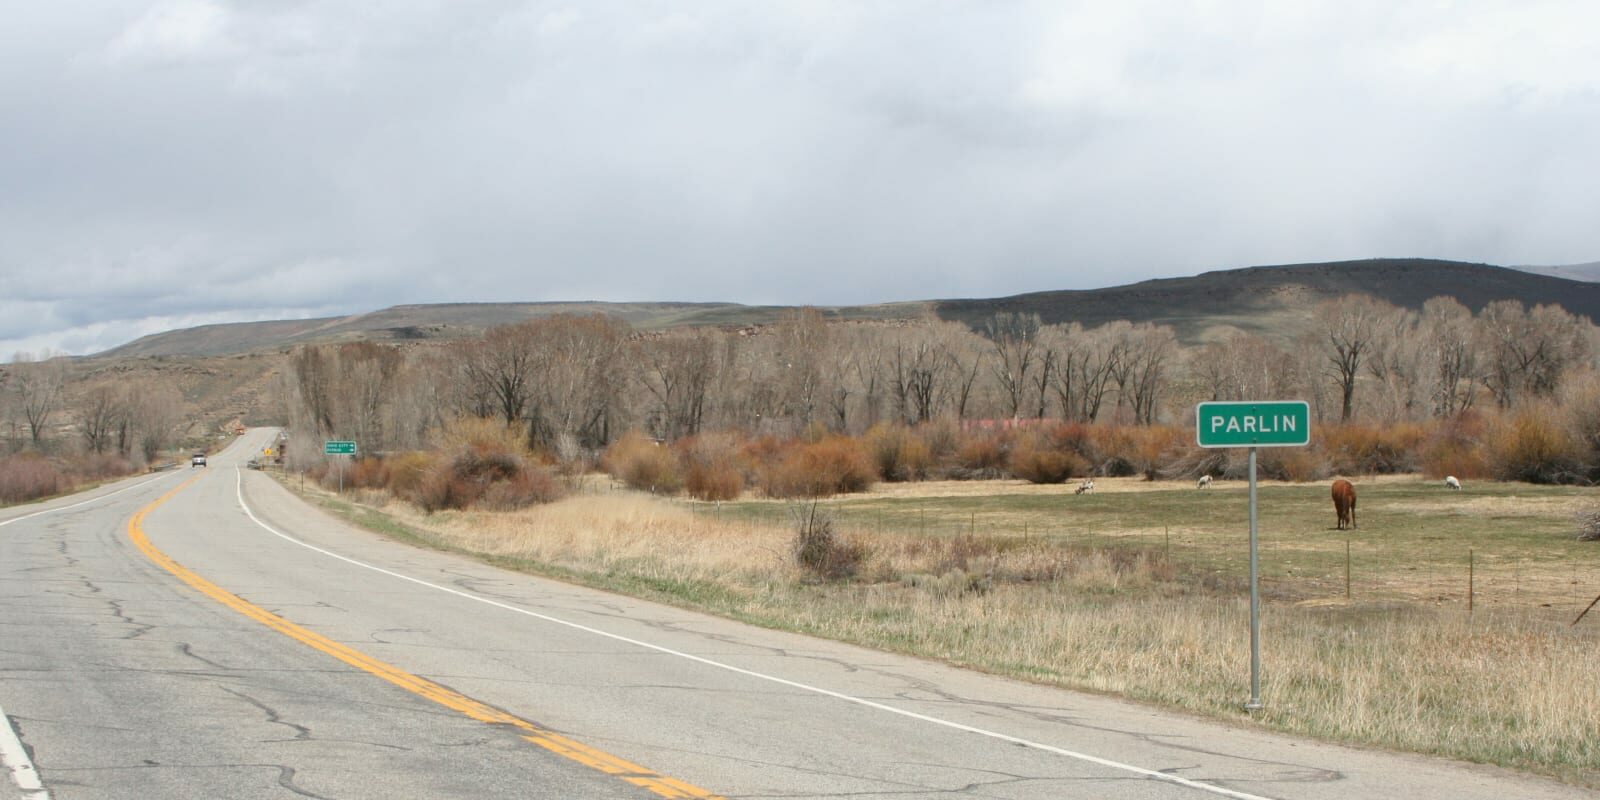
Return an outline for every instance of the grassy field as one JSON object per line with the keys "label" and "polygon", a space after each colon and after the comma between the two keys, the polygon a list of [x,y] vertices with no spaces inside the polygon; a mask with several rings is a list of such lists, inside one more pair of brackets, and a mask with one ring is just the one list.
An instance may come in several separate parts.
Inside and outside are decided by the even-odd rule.
{"label": "grassy field", "polygon": [[623,491],[602,480],[561,502],[510,513],[447,512],[428,515],[378,495],[320,501],[376,530],[431,546],[476,554],[495,563],[742,619],[1078,689],[1108,693],[1283,731],[1522,768],[1600,787],[1600,612],[1569,624],[1600,589],[1600,543],[1575,541],[1572,513],[1592,502],[1592,490],[1483,483],[1457,493],[1417,478],[1358,481],[1358,531],[1335,531],[1327,484],[1262,486],[1260,519],[1264,581],[1263,710],[1248,716],[1240,708],[1248,696],[1247,493],[1237,484],[1200,491],[1184,484],[1102,479],[1095,494],[1009,482],[899,484],[816,504],[863,555],[852,580],[820,580],[795,564],[793,519],[810,506],[761,499],[713,505]]}
{"label": "grassy field", "polygon": [[[1346,569],[1348,556],[1349,602],[1419,601],[1439,606],[1467,606],[1469,583],[1477,608],[1548,609],[1551,619],[1571,619],[1600,592],[1600,543],[1576,541],[1573,514],[1600,501],[1593,489],[1490,482],[1472,484],[1459,493],[1413,476],[1358,481],[1357,530],[1336,531],[1328,484],[1261,483],[1258,492],[1262,590],[1280,600],[1309,603],[1346,603]],[[841,528],[869,540],[883,532],[939,537],[970,536],[1047,541],[1059,546],[1149,553],[1170,561],[1176,571],[1220,585],[1245,587],[1248,573],[1248,490],[1243,482],[1218,483],[1209,489],[1135,479],[1099,479],[1094,494],[1074,495],[1071,487],[1047,487],[1007,481],[888,484],[871,493],[822,501]],[[700,506],[700,512],[786,526],[792,504],[773,500]]]}

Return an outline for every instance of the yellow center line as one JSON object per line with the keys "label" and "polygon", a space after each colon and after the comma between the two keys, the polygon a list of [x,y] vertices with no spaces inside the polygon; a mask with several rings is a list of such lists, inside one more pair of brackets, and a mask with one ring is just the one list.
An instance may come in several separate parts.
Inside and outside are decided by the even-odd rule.
{"label": "yellow center line", "polygon": [[514,727],[522,731],[525,740],[582,765],[668,798],[695,798],[699,800],[723,800],[719,796],[690,784],[665,776],[616,756],[569,738],[404,670],[314,632],[238,597],[182,565],[152,544],[143,530],[142,523],[147,515],[202,477],[195,476],[176,487],[136,513],[128,522],[128,533],[131,540],[149,559],[204,595],[270,628],[352,666],[374,675],[406,690],[484,723]]}

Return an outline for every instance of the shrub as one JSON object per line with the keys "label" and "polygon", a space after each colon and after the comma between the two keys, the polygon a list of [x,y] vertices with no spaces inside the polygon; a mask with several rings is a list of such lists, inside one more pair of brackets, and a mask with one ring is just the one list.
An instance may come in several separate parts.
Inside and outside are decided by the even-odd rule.
{"label": "shrub", "polygon": [[483,485],[481,492],[474,505],[492,511],[510,511],[541,503],[553,502],[563,496],[564,490],[557,477],[549,468],[540,465],[522,469],[510,477]]}
{"label": "shrub", "polygon": [[638,432],[630,432],[609,447],[602,460],[602,466],[610,474],[632,488],[657,493],[675,493],[683,487],[682,466],[673,448],[648,438]]}
{"label": "shrub", "polygon": [[1170,464],[1180,459],[1194,441],[1194,429],[1167,425],[1153,425],[1136,429],[1134,439],[1134,450],[1130,457],[1137,474],[1141,474],[1146,480],[1154,480],[1166,471]]}
{"label": "shrub", "polygon": [[434,432],[432,444],[435,450],[442,453],[459,453],[467,451],[497,452],[519,454],[526,452],[526,433],[521,425],[509,425],[500,420],[467,416],[451,420]]}
{"label": "shrub", "polygon": [[72,471],[85,480],[96,481],[125,476],[133,471],[129,460],[118,453],[87,453],[72,464]]}
{"label": "shrub", "polygon": [[954,466],[950,472],[951,477],[978,480],[999,478],[1006,474],[1012,448],[1012,439],[1008,432],[974,432],[964,436],[959,443],[954,458]]}
{"label": "shrub", "polygon": [[1390,426],[1378,426],[1362,424],[1347,424],[1324,428],[1319,439],[1334,472],[1344,474],[1389,474],[1411,472],[1417,470],[1419,459],[1418,454],[1427,437],[1423,428],[1417,424],[1404,423]]}
{"label": "shrub", "polygon": [[392,493],[417,504],[427,512],[478,507],[497,511],[514,510],[534,503],[551,502],[565,494],[563,486],[550,468],[534,461],[519,430],[496,421],[467,419],[452,422],[436,434],[434,442],[445,450],[437,455],[424,452],[403,453],[388,460],[380,470],[373,466],[373,480],[380,476]]}
{"label": "shrub", "polygon": [[1600,509],[1589,509],[1575,514],[1575,520],[1578,527],[1578,533],[1577,537],[1579,541],[1600,541]]}
{"label": "shrub", "polygon": [[395,455],[388,459],[387,482],[385,487],[391,494],[404,499],[413,500],[416,492],[426,474],[436,463],[436,458],[427,452],[413,451]]}
{"label": "shrub", "polygon": [[347,487],[370,488],[384,488],[390,483],[390,468],[385,458],[366,456],[354,460],[345,477],[345,483]]}
{"label": "shrub", "polygon": [[1037,484],[1060,484],[1074,476],[1088,474],[1089,464],[1084,458],[1075,452],[1051,448],[1038,437],[1031,437],[1021,442],[1013,449],[1009,461],[1009,470],[1015,477]]}
{"label": "shrub", "polygon": [[[1259,478],[1299,482],[1318,480],[1329,477],[1330,469],[1326,456],[1316,448],[1306,447],[1267,447],[1258,449],[1257,465]],[[1248,455],[1230,461],[1230,477],[1238,479],[1248,477]],[[1236,469],[1238,474],[1231,474]]]}
{"label": "shrub", "polygon": [[1517,480],[1535,483],[1567,483],[1585,480],[1581,449],[1561,423],[1554,409],[1540,405],[1525,407],[1508,419],[1502,419],[1488,437],[1487,458],[1494,477],[1503,480]]}
{"label": "shrub", "polygon": [[690,496],[700,500],[713,501],[733,500],[739,496],[744,486],[744,475],[739,462],[738,442],[732,433],[703,435],[680,441],[677,446],[678,454],[685,471],[685,487]]}
{"label": "shrub", "polygon": [[927,470],[929,474],[947,469],[954,461],[957,453],[963,442],[963,436],[959,426],[954,420],[940,419],[917,427],[913,432],[927,452],[930,460]]}
{"label": "shrub", "polygon": [[1123,477],[1142,473],[1139,431],[1136,427],[1110,425],[1090,428],[1080,447],[1079,453],[1093,454],[1092,469],[1099,474],[1114,477]]}
{"label": "shrub", "polygon": [[1076,455],[1092,466],[1102,461],[1104,457],[1097,448],[1095,441],[1095,429],[1086,424],[1078,422],[1055,422],[1042,428],[1045,446],[1058,451]]}
{"label": "shrub", "polygon": [[834,530],[831,516],[819,510],[815,502],[805,508],[790,510],[795,529],[793,549],[796,562],[807,574],[823,580],[837,580],[854,576],[868,554],[865,546],[857,542],[844,541]]}
{"label": "shrub", "polygon": [[1439,422],[1430,435],[1418,448],[1417,466],[1426,476],[1436,479],[1451,475],[1461,478],[1486,478],[1494,474],[1488,465],[1484,442],[1487,423],[1478,411],[1467,410]]}
{"label": "shrub", "polygon": [[8,504],[26,502],[62,493],[70,488],[69,482],[56,465],[43,455],[31,451],[0,460],[0,501]]}
{"label": "shrub", "polygon": [[843,436],[829,436],[815,443],[800,443],[789,449],[776,464],[770,464],[761,470],[762,489],[768,496],[778,498],[807,497],[812,498],[864,491],[873,484],[873,468],[859,441]]}
{"label": "shrub", "polygon": [[909,429],[899,425],[878,425],[868,431],[864,438],[864,445],[872,460],[878,477],[886,481],[909,481],[926,479],[933,462],[932,453],[926,442]]}

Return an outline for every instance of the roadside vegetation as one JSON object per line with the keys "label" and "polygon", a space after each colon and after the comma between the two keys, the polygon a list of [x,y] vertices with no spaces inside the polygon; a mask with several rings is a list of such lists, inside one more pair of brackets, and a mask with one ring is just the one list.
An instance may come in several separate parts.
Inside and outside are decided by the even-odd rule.
{"label": "roadside vegetation", "polygon": [[10,364],[0,365],[0,428],[6,435],[0,439],[0,505],[28,502],[78,490],[93,484],[179,460],[170,448],[195,437],[188,436],[180,399],[171,387],[109,376],[75,385],[66,357],[52,355],[40,360],[19,352]]}

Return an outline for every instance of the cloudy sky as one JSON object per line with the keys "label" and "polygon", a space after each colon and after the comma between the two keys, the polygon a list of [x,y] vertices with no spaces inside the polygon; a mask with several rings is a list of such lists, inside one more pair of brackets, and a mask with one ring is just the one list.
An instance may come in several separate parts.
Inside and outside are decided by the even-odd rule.
{"label": "cloudy sky", "polygon": [[521,2],[506,0],[77,1],[10,7],[0,34],[0,359],[20,350],[90,353],[154,332],[210,322],[330,315],[441,301],[700,300],[823,305],[1099,287],[1228,267],[1383,256],[1422,256],[1506,264],[1563,264],[1600,260],[1600,4],[1571,2],[1091,2],[744,0]]}

